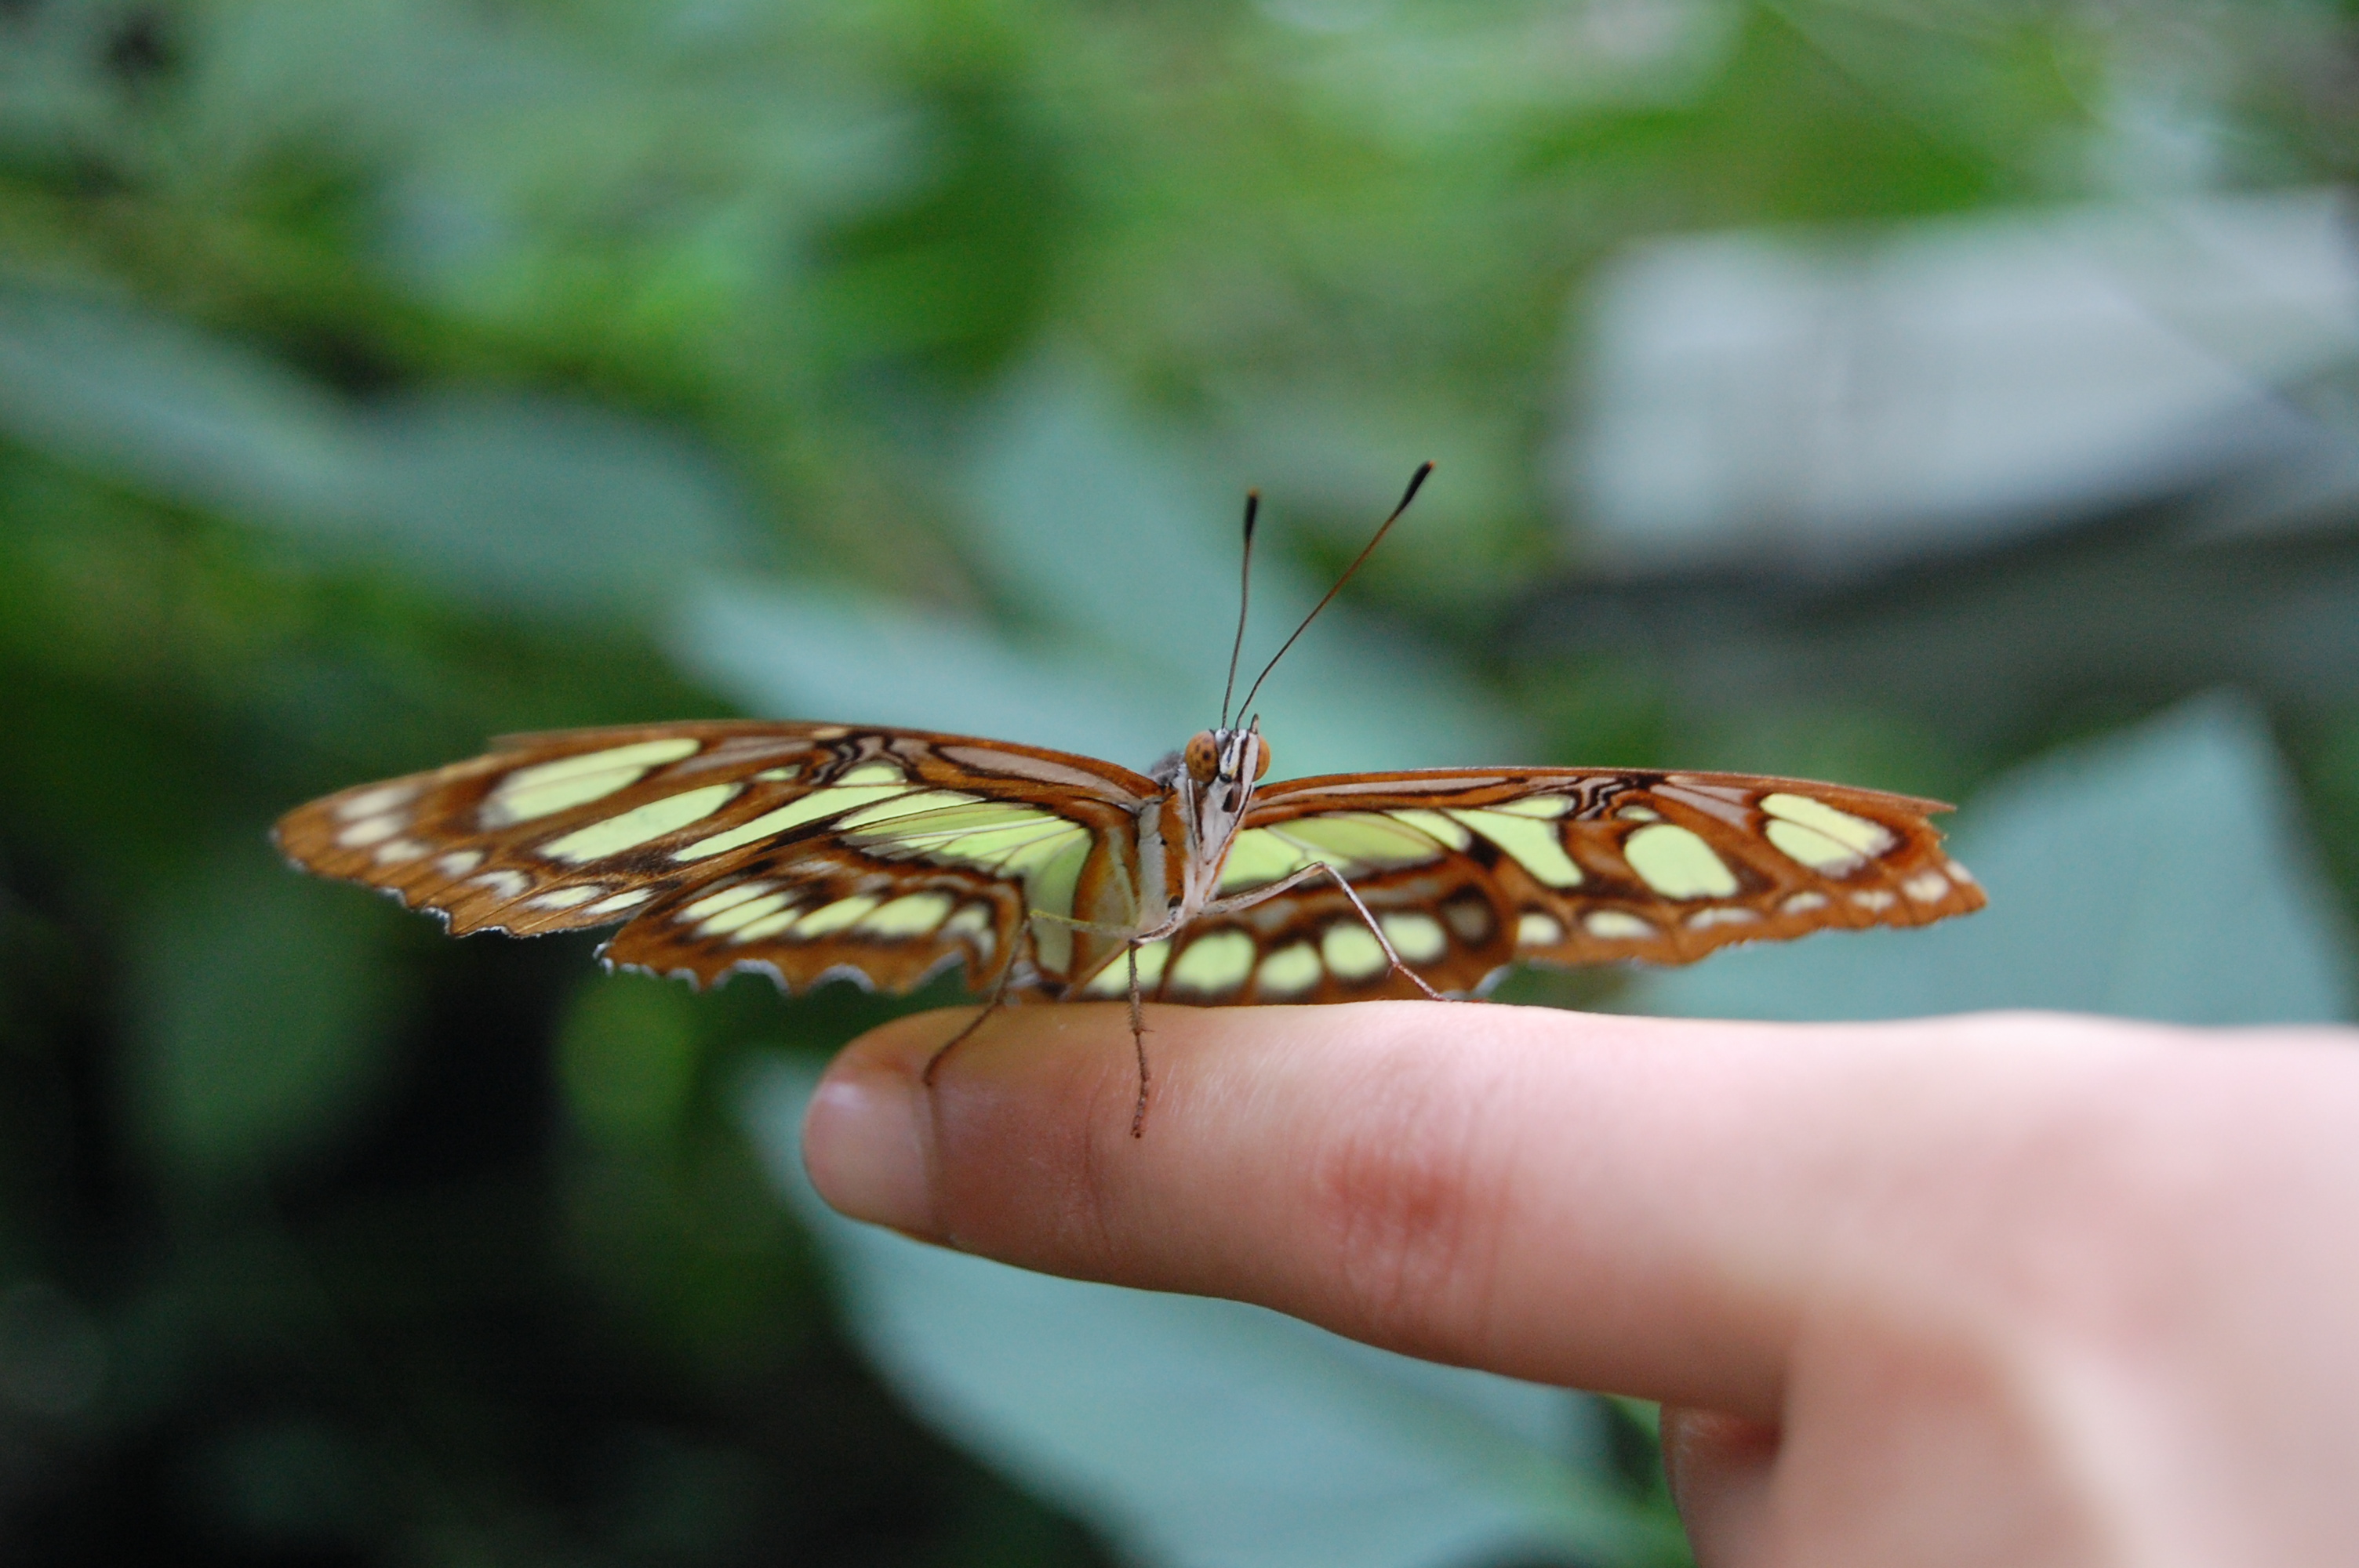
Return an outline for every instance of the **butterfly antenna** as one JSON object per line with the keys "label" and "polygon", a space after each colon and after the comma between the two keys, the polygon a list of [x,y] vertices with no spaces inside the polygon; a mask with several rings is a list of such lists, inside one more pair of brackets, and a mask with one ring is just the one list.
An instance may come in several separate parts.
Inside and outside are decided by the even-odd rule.
{"label": "butterfly antenna", "polygon": [[1336,596],[1381,543],[1387,533],[1408,508],[1436,464],[1430,460],[1421,463],[1408,482],[1401,501],[1376,531],[1374,536],[1275,654],[1251,686],[1241,707],[1249,709],[1261,683],[1308,627]]}
{"label": "butterfly antenna", "polygon": [[1240,600],[1240,610],[1224,691],[1219,728],[1226,730],[1249,602],[1251,557],[1259,503],[1258,490],[1249,490],[1244,516]]}

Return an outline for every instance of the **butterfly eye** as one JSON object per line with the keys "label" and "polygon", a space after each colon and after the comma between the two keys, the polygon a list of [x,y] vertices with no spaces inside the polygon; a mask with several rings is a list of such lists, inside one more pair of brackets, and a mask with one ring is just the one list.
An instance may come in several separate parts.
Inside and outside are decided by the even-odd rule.
{"label": "butterfly eye", "polygon": [[1257,782],[1266,774],[1271,764],[1272,755],[1271,750],[1266,739],[1259,741],[1258,752],[1254,771],[1254,778]]}
{"label": "butterfly eye", "polygon": [[1209,731],[1197,733],[1185,747],[1185,762],[1190,775],[1199,784],[1209,784],[1217,775],[1219,769],[1219,750],[1213,736]]}

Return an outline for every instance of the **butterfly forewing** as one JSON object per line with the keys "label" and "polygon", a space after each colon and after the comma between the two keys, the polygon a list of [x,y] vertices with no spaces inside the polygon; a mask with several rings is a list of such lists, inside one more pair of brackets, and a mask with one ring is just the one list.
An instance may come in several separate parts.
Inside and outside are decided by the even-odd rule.
{"label": "butterfly forewing", "polygon": [[[1415,981],[1391,968],[1386,944],[1434,989],[1468,995],[1478,990],[1515,956],[1510,912],[1479,863],[1448,852],[1423,865],[1375,877],[1369,886],[1360,886],[1355,857],[1330,849],[1385,935],[1381,944],[1353,902],[1329,881],[1315,881],[1237,912],[1201,917],[1176,936],[1140,947],[1141,990],[1147,999],[1197,1005],[1321,1003],[1422,995]],[[1079,988],[1080,996],[1119,997],[1127,995],[1128,964],[1117,956]]]}
{"label": "butterfly forewing", "polygon": [[973,980],[991,980],[1026,947],[1028,978],[1060,983],[1072,955],[1068,925],[1035,920],[1034,943],[1016,941],[1027,903],[1087,920],[1136,908],[1135,870],[1128,861],[1130,807],[1155,786],[1129,771],[1078,756],[951,735],[830,725],[712,722],[515,737],[486,757],[328,797],[288,815],[277,827],[282,849],[307,869],[369,883],[445,917],[454,933],[493,928],[520,935],[632,922],[610,946],[613,961],[709,981],[736,968],[760,968],[798,986],[839,974],[899,990],[963,957]]}

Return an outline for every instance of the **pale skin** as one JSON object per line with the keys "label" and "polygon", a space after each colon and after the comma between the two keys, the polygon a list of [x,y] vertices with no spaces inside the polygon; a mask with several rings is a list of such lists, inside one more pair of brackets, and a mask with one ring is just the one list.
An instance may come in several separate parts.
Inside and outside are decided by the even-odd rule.
{"label": "pale skin", "polygon": [[812,1101],[805,1145],[812,1179],[838,1209],[940,1244],[1064,1275],[1257,1302],[1375,1345],[1433,1359],[1663,1401],[1672,1487],[1704,1565],[2343,1563],[2359,1544],[2359,1030],[2198,1032],[2054,1015],[1992,1014],[1875,1025],[1792,1026],[1605,1017],[1501,1006],[1388,1002],[1322,1008],[1147,1009],[1157,1063],[1155,1120],[1132,1139],[1133,1065],[1122,1004],[1014,1008],[985,1022],[929,1087],[920,1074],[951,1022],[928,1014],[877,1030],[841,1055]]}

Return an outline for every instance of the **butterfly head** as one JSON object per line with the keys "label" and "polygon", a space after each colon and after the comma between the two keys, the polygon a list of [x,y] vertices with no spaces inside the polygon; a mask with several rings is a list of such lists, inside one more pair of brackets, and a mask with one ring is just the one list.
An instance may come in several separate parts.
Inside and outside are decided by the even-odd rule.
{"label": "butterfly head", "polygon": [[1256,726],[1238,729],[1216,728],[1197,733],[1180,754],[1172,775],[1196,824],[1197,841],[1203,846],[1224,846],[1234,834],[1250,801],[1254,784],[1267,772],[1271,752]]}
{"label": "butterfly head", "polygon": [[1198,732],[1188,743],[1182,755],[1190,776],[1201,787],[1223,781],[1234,784],[1249,776],[1256,781],[1266,774],[1270,762],[1270,749],[1256,729],[1234,730],[1217,729]]}
{"label": "butterfly head", "polygon": [[1271,752],[1256,728],[1251,725],[1240,729],[1214,728],[1193,736],[1181,752],[1167,759],[1158,772],[1178,792],[1183,812],[1192,820],[1194,843],[1201,852],[1223,853],[1236,833],[1251,800],[1255,783],[1268,771]]}

